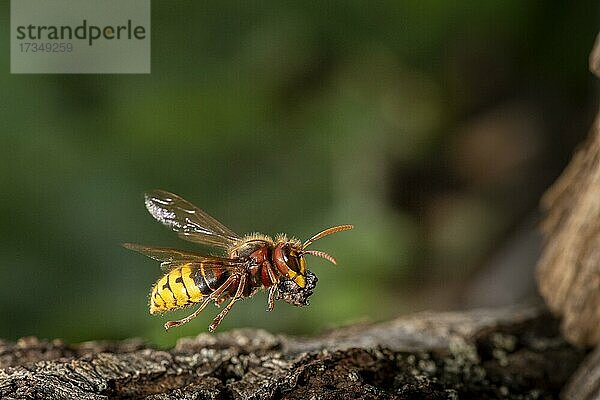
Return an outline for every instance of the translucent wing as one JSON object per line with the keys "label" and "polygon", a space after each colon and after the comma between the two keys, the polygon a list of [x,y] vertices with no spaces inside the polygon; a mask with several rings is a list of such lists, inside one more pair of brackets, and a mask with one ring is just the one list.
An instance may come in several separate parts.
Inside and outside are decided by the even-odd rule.
{"label": "translucent wing", "polygon": [[235,233],[202,210],[177,195],[161,190],[155,190],[145,193],[145,205],[150,214],[158,221],[178,233],[181,238],[192,242],[225,248],[232,246],[240,237]]}
{"label": "translucent wing", "polygon": [[140,253],[158,261],[165,262],[170,262],[185,261],[190,262],[194,261],[199,262],[205,262],[209,260],[213,260],[225,262],[229,262],[236,261],[233,259],[201,254],[199,253],[171,248],[163,247],[146,246],[132,243],[125,243],[122,245],[126,248]]}
{"label": "translucent wing", "polygon": [[243,263],[224,263],[220,261],[214,260],[208,260],[204,262],[187,262],[183,261],[165,262],[161,263],[161,271],[168,272],[178,267],[185,265],[193,269],[200,268],[204,269],[205,271],[210,270],[225,270],[231,273],[243,273]]}
{"label": "translucent wing", "polygon": [[171,248],[147,246],[130,243],[124,243],[123,246],[128,249],[138,252],[146,256],[161,262],[161,268],[165,271],[169,271],[174,268],[183,264],[193,264],[198,265],[202,264],[206,268],[216,268],[239,267],[245,265],[245,260],[239,259],[234,259],[202,254]]}

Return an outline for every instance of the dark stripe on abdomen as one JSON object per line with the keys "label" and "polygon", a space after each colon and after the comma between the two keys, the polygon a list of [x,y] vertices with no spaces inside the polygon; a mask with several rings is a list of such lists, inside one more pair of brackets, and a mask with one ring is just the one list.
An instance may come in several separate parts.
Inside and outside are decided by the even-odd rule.
{"label": "dark stripe on abdomen", "polygon": [[211,293],[219,287],[226,281],[229,276],[229,272],[225,269],[203,268],[198,268],[195,272],[193,278],[195,283],[202,293],[206,295]]}
{"label": "dark stripe on abdomen", "polygon": [[196,285],[203,295],[208,295],[214,291],[226,281],[230,274],[225,269],[217,271],[212,268],[204,268],[204,276],[200,267],[197,270],[193,272],[191,277]]}
{"label": "dark stripe on abdomen", "polygon": [[200,268],[199,268],[193,272],[191,277],[197,287],[203,295],[208,295],[213,292],[212,291],[207,284],[203,276]]}
{"label": "dark stripe on abdomen", "polygon": [[214,291],[223,284],[229,277],[229,272],[225,269],[218,270],[212,269],[204,269],[205,273],[204,276],[207,283]]}

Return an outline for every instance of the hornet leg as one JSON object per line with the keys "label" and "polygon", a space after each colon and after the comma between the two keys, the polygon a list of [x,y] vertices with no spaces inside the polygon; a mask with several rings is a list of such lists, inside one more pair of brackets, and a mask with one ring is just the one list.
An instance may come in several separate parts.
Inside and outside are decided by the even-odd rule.
{"label": "hornet leg", "polygon": [[268,297],[268,304],[267,311],[270,312],[274,309],[275,293],[276,295],[277,290],[276,286],[272,286],[269,290]]}
{"label": "hornet leg", "polygon": [[228,313],[236,301],[242,297],[244,291],[246,280],[246,275],[241,275],[240,280],[238,284],[237,290],[232,300],[227,305],[215,318],[209,327],[209,332],[214,332],[222,320]]}
{"label": "hornet leg", "polygon": [[190,321],[196,317],[210,302],[216,299],[220,295],[236,280],[236,276],[232,275],[218,288],[205,299],[200,306],[195,312],[184,318],[176,321],[169,321],[164,324],[165,331],[170,329],[170,328],[182,325]]}
{"label": "hornet leg", "polygon": [[267,272],[269,276],[270,281],[272,282],[272,285],[269,291],[268,298],[268,304],[267,311],[270,312],[274,309],[275,296],[277,292],[277,284],[278,280],[274,272],[270,266],[267,266]]}

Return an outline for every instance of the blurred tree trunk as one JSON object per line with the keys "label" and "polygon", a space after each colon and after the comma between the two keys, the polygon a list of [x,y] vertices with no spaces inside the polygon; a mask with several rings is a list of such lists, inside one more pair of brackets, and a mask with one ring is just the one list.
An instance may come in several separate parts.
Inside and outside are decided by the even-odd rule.
{"label": "blurred tree trunk", "polygon": [[[562,329],[565,336],[574,343],[587,346],[600,344],[600,114],[598,114],[587,140],[575,155],[565,171],[545,195],[542,202],[547,212],[542,228],[546,240],[546,244],[538,266],[538,280],[540,292],[553,312],[562,317]],[[600,78],[600,34],[590,57],[590,70]]]}
{"label": "blurred tree trunk", "polygon": [[[595,346],[596,350],[585,361],[574,375],[564,391],[564,397],[568,399],[600,399],[600,111],[596,117],[587,140],[577,152],[568,166],[560,177],[544,196],[542,202],[547,214],[542,226],[546,242],[542,256],[538,264],[537,278],[540,291],[546,302],[554,314],[562,318],[561,329],[564,335],[570,342],[580,346]],[[588,61],[590,69],[600,79],[600,33]]]}
{"label": "blurred tree trunk", "polygon": [[557,321],[541,310],[529,307],[520,307],[459,313],[422,313],[378,324],[348,326],[311,339],[273,335],[261,330],[238,330],[216,335],[202,334],[194,338],[181,339],[173,349],[161,350],[148,347],[138,340],[119,342],[94,342],[72,345],[27,338],[14,343],[0,343],[0,398],[71,399],[140,398],[155,399],[350,399],[475,398],[479,399],[518,398],[557,398],[560,390],[584,357],[584,352],[573,347],[560,337]]}

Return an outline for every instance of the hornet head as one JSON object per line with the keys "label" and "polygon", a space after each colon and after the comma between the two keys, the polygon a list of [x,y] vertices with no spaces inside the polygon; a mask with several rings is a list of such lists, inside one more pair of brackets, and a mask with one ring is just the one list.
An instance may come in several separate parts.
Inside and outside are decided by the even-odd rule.
{"label": "hornet head", "polygon": [[303,306],[308,305],[308,298],[312,294],[318,280],[315,274],[306,269],[306,263],[304,255],[311,255],[323,258],[334,264],[337,263],[334,257],[324,252],[315,250],[305,250],[309,245],[327,235],[337,232],[352,229],[353,225],[342,225],[327,229],[313,236],[302,244],[298,241],[294,240],[288,240],[283,237],[277,240],[273,253],[273,260],[276,268],[283,277],[279,282],[278,287],[278,294],[277,298],[296,306]]}

